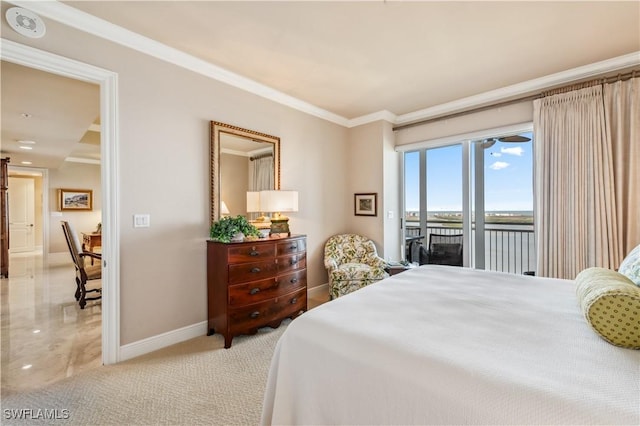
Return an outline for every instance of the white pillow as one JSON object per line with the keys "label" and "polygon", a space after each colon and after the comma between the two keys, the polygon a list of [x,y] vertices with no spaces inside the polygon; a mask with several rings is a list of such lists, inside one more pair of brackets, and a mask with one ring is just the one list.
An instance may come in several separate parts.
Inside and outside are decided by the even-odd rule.
{"label": "white pillow", "polygon": [[618,272],[624,275],[637,285],[640,286],[640,245],[638,245],[628,254],[622,262],[619,267]]}

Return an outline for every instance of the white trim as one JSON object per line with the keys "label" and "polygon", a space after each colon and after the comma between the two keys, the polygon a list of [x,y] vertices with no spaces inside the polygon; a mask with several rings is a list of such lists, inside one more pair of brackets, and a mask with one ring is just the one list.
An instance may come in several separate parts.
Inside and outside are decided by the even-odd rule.
{"label": "white trim", "polygon": [[203,75],[281,104],[306,113],[346,127],[349,121],[343,117],[277,90],[171,47],[121,27],[57,1],[49,1],[37,2],[22,0],[13,0],[9,2],[66,25],[130,48]]}
{"label": "white trim", "polygon": [[26,0],[10,0],[6,2],[19,6],[66,25],[111,41],[222,82],[308,114],[337,124],[349,128],[381,120],[385,120],[395,124],[402,124],[435,117],[537,92],[576,81],[635,66],[640,65],[640,51],[557,73],[461,99],[412,112],[399,115],[384,110],[350,119],[331,112],[205,61],[79,10],[55,0],[37,2]]}
{"label": "white trim", "polygon": [[315,287],[307,289],[307,297],[309,298],[314,297],[321,296],[328,293],[329,284],[325,283]]}
{"label": "white trim", "polygon": [[202,322],[164,333],[121,346],[120,351],[120,361],[123,361],[152,352],[187,340],[206,335],[208,330],[208,321]]}
{"label": "white trim", "polygon": [[381,120],[390,122],[396,124],[397,116],[391,112],[386,110],[382,110],[377,112],[354,118],[355,119],[348,120],[347,127],[351,128],[365,124]]}
{"label": "white trim", "polygon": [[403,124],[431,118],[469,109],[479,106],[506,100],[510,98],[532,94],[557,86],[565,85],[575,81],[595,77],[602,74],[640,65],[640,50],[633,53],[590,64],[553,74],[468,97],[409,113],[397,116],[395,124]]}
{"label": "white trim", "polygon": [[71,162],[88,164],[101,165],[101,160],[83,158],[77,157],[66,157],[63,161]]}
{"label": "white trim", "polygon": [[[112,364],[118,362],[119,356],[120,327],[119,296],[119,235],[118,231],[119,215],[117,206],[118,198],[118,132],[117,119],[118,115],[117,74],[107,70],[4,39],[0,39],[0,57],[4,60],[48,72],[100,85],[100,112],[102,127],[101,138],[102,178],[102,235],[103,239],[102,306],[102,359],[104,364]],[[44,220],[51,220],[48,215]]]}
{"label": "white trim", "polygon": [[22,173],[27,172],[39,176],[42,180],[42,207],[41,211],[42,219],[42,246],[39,248],[42,250],[43,262],[46,264],[48,260],[49,236],[50,229],[49,204],[49,176],[48,169],[45,168],[29,167],[14,165],[9,164],[8,168],[9,172],[13,171],[17,173]]}
{"label": "white trim", "polygon": [[437,138],[396,146],[395,149],[396,152],[404,152],[417,150],[425,148],[433,148],[452,144],[467,140],[475,140],[484,139],[490,137],[498,137],[532,131],[533,127],[533,122],[526,122],[512,125],[480,130],[472,132],[444,137],[442,138]]}

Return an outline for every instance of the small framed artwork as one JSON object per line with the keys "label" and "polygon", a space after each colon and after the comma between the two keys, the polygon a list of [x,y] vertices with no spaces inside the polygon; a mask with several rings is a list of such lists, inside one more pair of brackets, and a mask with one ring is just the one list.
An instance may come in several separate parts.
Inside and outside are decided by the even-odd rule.
{"label": "small framed artwork", "polygon": [[354,203],[354,214],[357,216],[377,216],[377,193],[361,193],[355,194]]}
{"label": "small framed artwork", "polygon": [[59,205],[61,211],[91,211],[93,206],[92,194],[92,190],[82,189],[58,189],[59,197]]}

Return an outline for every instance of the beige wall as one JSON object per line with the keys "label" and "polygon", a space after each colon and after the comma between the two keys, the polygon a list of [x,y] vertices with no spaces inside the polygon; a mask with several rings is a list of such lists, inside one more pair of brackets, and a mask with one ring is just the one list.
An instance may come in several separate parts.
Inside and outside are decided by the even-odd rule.
{"label": "beige wall", "polygon": [[[68,162],[63,162],[59,169],[49,169],[49,209],[50,215],[49,238],[49,253],[68,252],[68,248],[61,228],[60,221],[67,221],[80,239],[82,232],[88,233],[93,232],[101,221],[101,170],[99,165]],[[93,191],[93,211],[61,211],[60,207],[58,190],[62,188],[69,189],[85,189]]]}
{"label": "beige wall", "polygon": [[[350,161],[348,168],[348,179],[346,186],[349,190],[345,197],[345,215],[349,219],[345,232],[352,232],[362,234],[374,240],[378,250],[378,254],[388,260],[400,260],[400,233],[399,193],[400,184],[399,175],[401,155],[394,150],[395,138],[391,124],[383,120],[351,128],[349,134],[348,154]],[[377,193],[377,217],[354,216],[354,193]]]}
{"label": "beige wall", "polygon": [[[120,279],[121,344],[126,344],[206,320],[206,242],[209,228],[209,120],[215,120],[281,137],[281,188],[300,191],[300,212],[290,214],[290,226],[294,232],[308,235],[308,284],[312,287],[328,281],[322,263],[322,250],[327,237],[345,229],[345,219],[347,192],[345,185],[348,160],[345,150],[347,129],[294,110],[126,48],[66,27],[52,21],[47,21],[47,35],[41,39],[27,39],[8,29],[2,20],[2,36],[21,43],[104,68],[118,73],[119,137],[118,177],[120,194],[117,203],[120,217],[121,269]],[[133,229],[131,216],[136,213],[146,213],[151,215],[151,227]],[[78,225],[78,232],[89,225]]]}

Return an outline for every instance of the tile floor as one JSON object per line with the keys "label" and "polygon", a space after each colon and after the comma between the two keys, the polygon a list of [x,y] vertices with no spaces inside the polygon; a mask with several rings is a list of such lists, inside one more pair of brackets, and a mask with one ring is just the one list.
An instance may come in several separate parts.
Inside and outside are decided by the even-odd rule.
{"label": "tile floor", "polygon": [[[72,263],[51,264],[45,265],[41,253],[10,254],[9,279],[0,279],[1,355],[1,379],[2,395],[41,387],[86,370],[98,367],[102,364],[101,351],[101,306],[99,301],[89,301],[85,309],[81,310],[74,297],[75,287],[75,271]],[[316,292],[308,300],[308,308],[312,309],[328,300],[328,289],[324,292]]]}
{"label": "tile floor", "polygon": [[10,254],[9,278],[0,280],[1,324],[1,377],[2,395],[19,391],[38,388],[69,376],[101,365],[101,307],[99,301],[90,301],[82,311],[74,298],[75,286],[75,271],[72,263],[44,265],[42,253]]}

